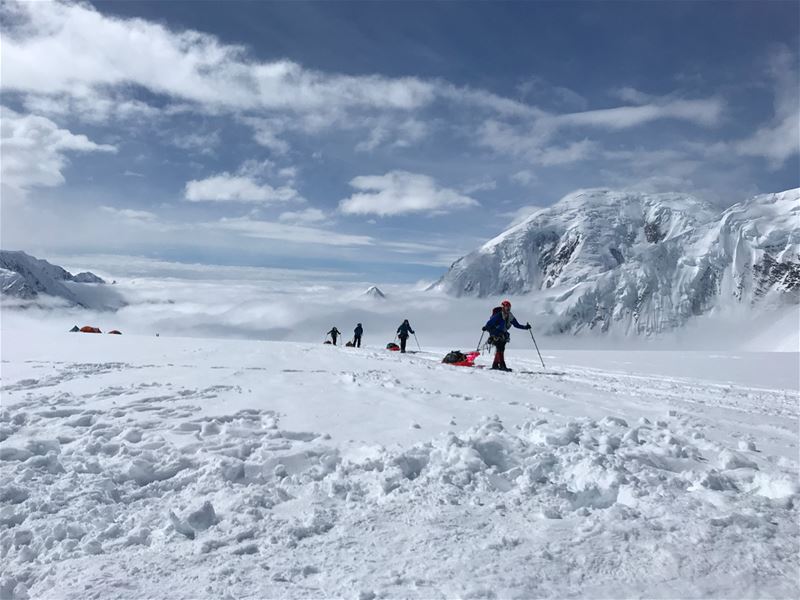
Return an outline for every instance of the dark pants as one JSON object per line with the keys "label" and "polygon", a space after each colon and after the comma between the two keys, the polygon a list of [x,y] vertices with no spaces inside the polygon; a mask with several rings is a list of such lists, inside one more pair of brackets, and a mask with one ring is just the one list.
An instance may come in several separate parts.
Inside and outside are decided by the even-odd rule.
{"label": "dark pants", "polygon": [[504,357],[504,353],[506,342],[504,341],[495,341],[494,345],[496,349],[494,358],[493,363],[493,368],[495,367],[506,368]]}
{"label": "dark pants", "polygon": [[333,335],[333,334],[331,335],[332,339],[332,343],[333,345],[337,345],[337,335]]}
{"label": "dark pants", "polygon": [[360,335],[356,335],[355,337],[354,335],[353,345],[356,347],[360,348],[361,342],[361,337]]}
{"label": "dark pants", "polygon": [[398,339],[400,339],[400,351],[403,353],[407,352],[406,351],[406,347],[407,337],[402,337],[402,336]]}

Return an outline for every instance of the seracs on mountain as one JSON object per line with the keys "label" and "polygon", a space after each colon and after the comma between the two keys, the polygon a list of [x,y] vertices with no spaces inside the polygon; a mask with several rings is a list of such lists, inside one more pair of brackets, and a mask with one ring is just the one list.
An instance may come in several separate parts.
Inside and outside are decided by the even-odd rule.
{"label": "seracs on mountain", "polygon": [[732,304],[766,307],[786,303],[800,303],[800,188],[779,193],[760,195],[722,211],[703,200],[685,194],[649,194],[598,189],[574,191],[552,206],[541,210],[454,263],[433,288],[455,295],[534,294],[546,311],[555,317],[551,333],[620,329],[628,333],[653,334],[683,325],[692,317]]}

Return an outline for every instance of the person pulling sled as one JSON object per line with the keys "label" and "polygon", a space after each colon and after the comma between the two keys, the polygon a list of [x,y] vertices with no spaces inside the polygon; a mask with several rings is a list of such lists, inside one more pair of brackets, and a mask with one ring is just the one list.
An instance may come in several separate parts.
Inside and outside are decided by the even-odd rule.
{"label": "person pulling sled", "polygon": [[491,368],[495,370],[512,371],[506,365],[504,358],[505,346],[510,340],[509,328],[512,326],[519,329],[528,330],[532,329],[529,323],[523,325],[519,323],[511,312],[511,304],[509,300],[504,300],[499,307],[494,308],[491,316],[482,330],[489,333],[489,343],[494,345],[496,349],[493,363]]}
{"label": "person pulling sled", "polygon": [[337,345],[337,340],[339,335],[341,335],[341,332],[334,326],[328,333],[327,331],[327,335],[331,336],[333,346]]}
{"label": "person pulling sled", "polygon": [[405,354],[407,340],[410,334],[415,334],[414,330],[410,326],[408,319],[405,319],[402,324],[398,327],[397,332],[397,336],[400,340],[400,352]]}

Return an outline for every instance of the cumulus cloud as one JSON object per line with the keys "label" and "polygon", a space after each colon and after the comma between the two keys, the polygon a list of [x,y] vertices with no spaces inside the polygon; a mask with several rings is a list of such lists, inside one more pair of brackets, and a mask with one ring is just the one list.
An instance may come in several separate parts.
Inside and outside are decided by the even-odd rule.
{"label": "cumulus cloud", "polygon": [[[195,202],[237,202],[267,204],[293,201],[302,203],[306,200],[291,185],[282,185],[275,187],[264,181],[265,175],[270,174],[274,171],[275,165],[270,161],[250,161],[245,162],[236,173],[223,172],[200,180],[193,180],[186,183],[184,191],[185,200]],[[290,167],[279,170],[279,176],[291,181],[296,174],[296,170]]]}
{"label": "cumulus cloud", "polygon": [[383,175],[355,177],[349,184],[360,191],[341,201],[338,208],[343,212],[349,214],[375,214],[381,216],[392,216],[413,213],[423,213],[440,214],[454,209],[472,207],[479,204],[476,200],[455,190],[438,186],[433,178],[425,175],[401,171],[393,171]]}
{"label": "cumulus cloud", "polygon": [[116,152],[116,146],[93,142],[86,136],[61,128],[48,118],[34,115],[22,115],[4,106],[0,106],[0,141],[3,151],[0,173],[3,185],[24,193],[32,187],[55,187],[63,184],[65,180],[63,173],[68,161],[66,154],[72,152]]}
{"label": "cumulus cloud", "polygon": [[293,188],[286,186],[275,188],[266,183],[259,183],[250,177],[225,172],[200,180],[193,180],[186,183],[185,187],[184,198],[189,201],[198,202],[241,202],[268,203],[283,202],[300,199],[299,194]]}

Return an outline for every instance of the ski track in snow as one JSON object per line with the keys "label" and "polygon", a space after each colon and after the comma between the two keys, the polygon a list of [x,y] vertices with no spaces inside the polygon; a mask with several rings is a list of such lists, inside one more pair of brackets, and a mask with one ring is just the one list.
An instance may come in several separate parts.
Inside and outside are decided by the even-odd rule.
{"label": "ski track in snow", "polygon": [[36,340],[4,349],[0,422],[0,598],[282,597],[427,598],[466,597],[798,597],[798,392],[556,364],[544,373],[534,361],[514,360],[522,371],[510,374],[445,366],[436,352],[402,356],[388,352],[285,344],[127,338],[94,340],[74,336],[51,346]]}

